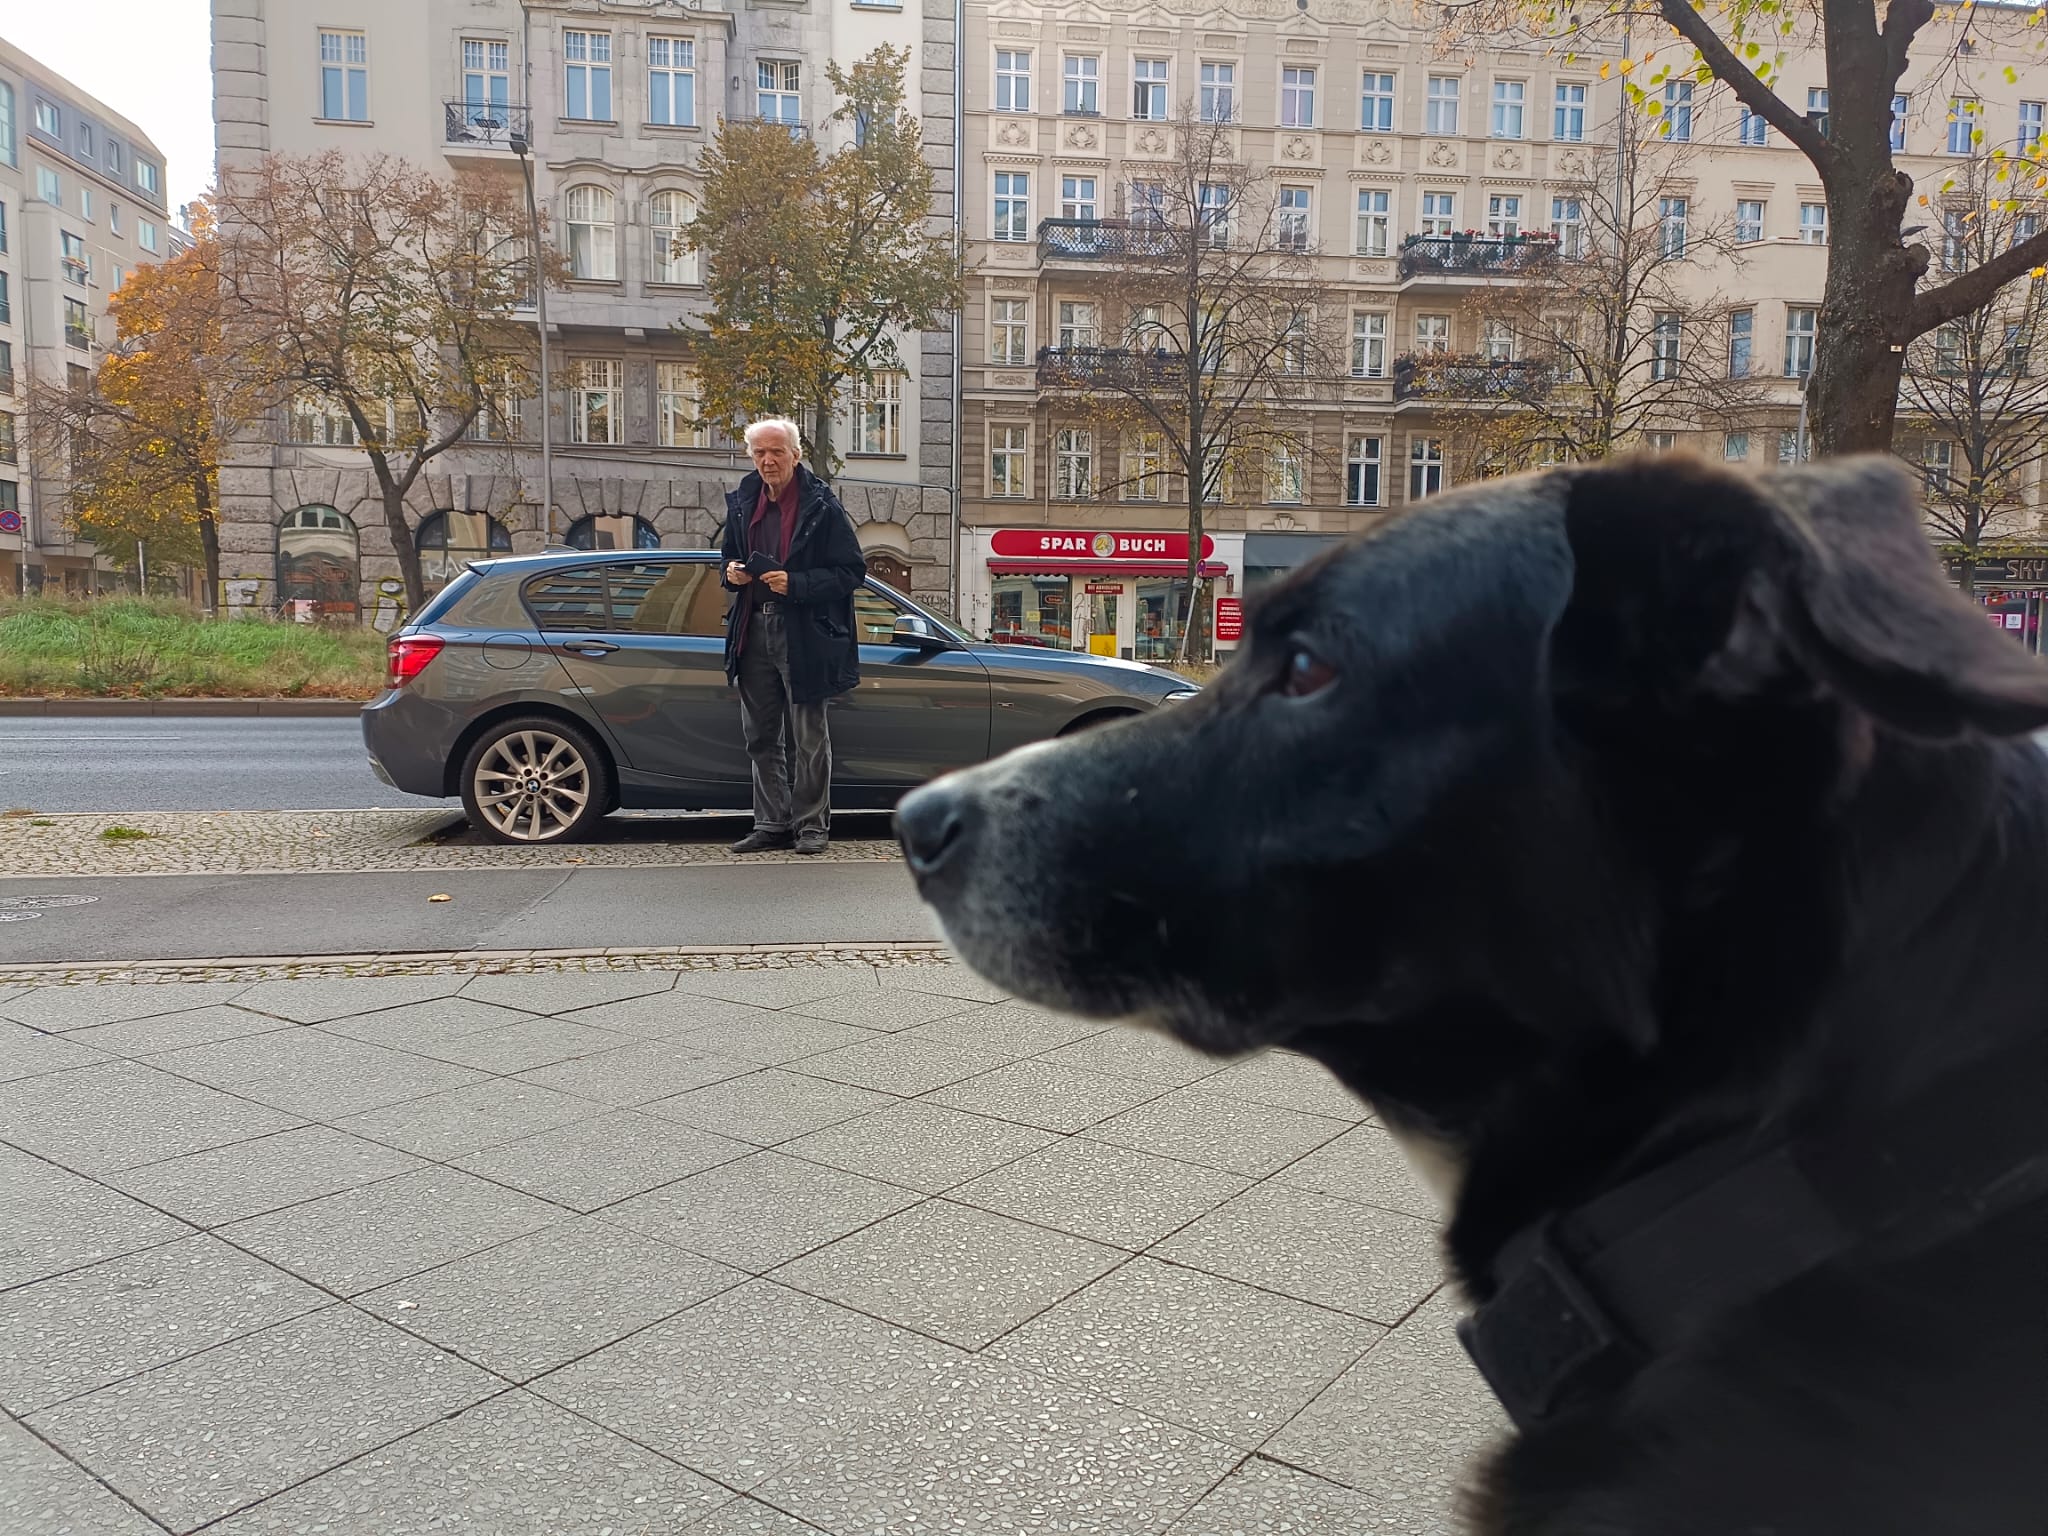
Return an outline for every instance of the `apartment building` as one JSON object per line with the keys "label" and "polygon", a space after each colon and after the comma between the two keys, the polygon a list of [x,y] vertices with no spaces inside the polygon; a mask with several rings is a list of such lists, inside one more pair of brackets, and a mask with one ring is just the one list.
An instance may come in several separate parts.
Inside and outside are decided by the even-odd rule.
{"label": "apartment building", "polygon": [[89,542],[74,538],[68,525],[64,466],[49,455],[38,455],[28,430],[27,409],[32,383],[60,387],[88,376],[113,331],[106,304],[135,267],[171,255],[179,235],[165,206],[165,157],[137,126],[0,38],[0,591],[85,593],[114,579]]}
{"label": "apartment building", "polygon": [[[908,81],[939,193],[935,213],[953,218],[954,14],[950,0],[751,0],[739,6],[631,0],[358,0],[343,8],[298,0],[213,0],[216,117],[223,174],[273,153],[387,153],[449,174],[462,167],[520,178],[519,149],[530,155],[538,198],[572,273],[548,298],[554,512],[544,511],[539,401],[526,401],[498,440],[449,451],[421,479],[411,509],[431,588],[489,552],[539,550],[551,536],[580,547],[702,547],[723,515],[723,496],[748,468],[742,444],[693,427],[696,375],[684,324],[705,307],[700,258],[674,252],[672,235],[695,215],[704,155],[721,119],[764,118],[833,143],[827,59],[849,62],[885,42],[911,50]],[[247,432],[222,469],[223,582],[230,605],[312,600],[328,614],[394,622],[404,601],[371,474],[313,402]],[[955,541],[954,333],[944,330],[899,339],[906,370],[845,402],[835,440],[848,448],[836,482],[877,576],[949,608]]]}
{"label": "apartment building", "polygon": [[[1347,359],[1296,405],[1313,449],[1289,473],[1235,478],[1236,498],[1209,509],[1206,589],[1222,650],[1230,647],[1242,597],[1337,539],[1428,499],[1475,472],[1456,446],[1508,370],[1539,365],[1482,333],[1472,297],[1584,249],[1584,207],[1567,193],[1596,174],[1617,127],[1620,81],[1601,79],[1600,60],[1514,39],[1450,51],[1407,11],[1366,0],[1318,0],[1174,14],[1152,2],[1093,0],[1086,6],[968,0],[963,63],[963,222],[972,277],[963,331],[961,618],[975,631],[1148,658],[1172,652],[1187,550],[1182,492],[1172,477],[1090,475],[1129,450],[1091,423],[1073,385],[1072,349],[1116,344],[1134,317],[1105,312],[1103,270],[1134,188],[1173,159],[1174,121],[1183,111],[1234,125],[1236,159],[1270,176],[1289,240],[1310,257]],[[1802,382],[1812,366],[1828,241],[1826,201],[1812,165],[1718,87],[1678,80],[1657,89],[1670,177],[1657,191],[1661,239],[1717,229],[1730,249],[1700,261],[1697,283],[1720,298],[1716,334],[1687,340],[1755,381],[1746,417],[1709,424],[1674,411],[1640,432],[1644,447],[1680,447],[1752,466],[1799,457]],[[1930,47],[1894,105],[1900,163],[1937,199],[1944,175],[1972,151],[2039,138],[2048,70],[2031,48],[2004,55]],[[1781,94],[1812,114],[1828,110],[1819,59],[1787,61]]]}

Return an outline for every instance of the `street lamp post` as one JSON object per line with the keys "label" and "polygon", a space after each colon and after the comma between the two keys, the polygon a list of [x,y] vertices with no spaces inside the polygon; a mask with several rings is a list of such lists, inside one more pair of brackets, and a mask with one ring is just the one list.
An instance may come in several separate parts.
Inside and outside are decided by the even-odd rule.
{"label": "street lamp post", "polygon": [[540,234],[533,167],[529,155],[530,146],[526,133],[516,129],[509,135],[509,145],[521,165],[529,214],[529,230],[539,341],[541,417],[540,421],[543,483],[543,530],[546,543],[554,542],[553,514],[554,504],[552,474],[552,401],[545,278],[540,246]]}

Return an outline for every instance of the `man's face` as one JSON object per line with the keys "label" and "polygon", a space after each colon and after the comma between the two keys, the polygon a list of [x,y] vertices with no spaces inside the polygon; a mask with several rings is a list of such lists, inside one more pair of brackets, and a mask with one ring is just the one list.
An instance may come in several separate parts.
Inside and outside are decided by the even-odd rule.
{"label": "man's face", "polygon": [[749,449],[755,467],[769,487],[777,491],[791,478],[795,463],[795,455],[791,452],[786,433],[780,430],[761,433]]}

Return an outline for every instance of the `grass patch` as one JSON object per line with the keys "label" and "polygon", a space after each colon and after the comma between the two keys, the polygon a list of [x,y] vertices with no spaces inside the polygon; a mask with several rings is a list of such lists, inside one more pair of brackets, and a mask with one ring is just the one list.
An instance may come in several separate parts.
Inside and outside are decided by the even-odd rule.
{"label": "grass patch", "polygon": [[103,829],[99,835],[102,841],[119,842],[142,840],[155,835],[147,831],[120,825],[114,825]]}
{"label": "grass patch", "polygon": [[370,698],[380,689],[386,637],[363,626],[303,625],[266,619],[209,620],[184,603],[161,599],[115,598],[85,601],[34,598],[0,601],[0,696],[121,697],[247,697]]}

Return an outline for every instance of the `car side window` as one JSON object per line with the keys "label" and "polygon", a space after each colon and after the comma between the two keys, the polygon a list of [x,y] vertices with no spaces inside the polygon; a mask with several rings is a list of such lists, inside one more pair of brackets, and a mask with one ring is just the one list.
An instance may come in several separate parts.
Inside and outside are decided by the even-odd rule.
{"label": "car side window", "polygon": [[891,643],[896,621],[902,611],[884,595],[870,586],[862,585],[855,589],[853,595],[854,618],[857,642],[863,644],[886,645]]}
{"label": "car side window", "polygon": [[524,587],[524,598],[539,628],[545,632],[599,632],[612,628],[607,603],[604,567],[592,565],[550,571],[529,580]]}
{"label": "car side window", "polygon": [[615,629],[625,633],[723,638],[729,596],[719,582],[716,565],[711,561],[653,560],[615,563],[608,566]]}

